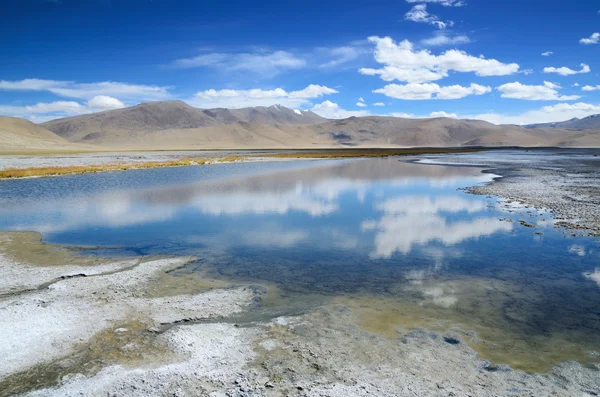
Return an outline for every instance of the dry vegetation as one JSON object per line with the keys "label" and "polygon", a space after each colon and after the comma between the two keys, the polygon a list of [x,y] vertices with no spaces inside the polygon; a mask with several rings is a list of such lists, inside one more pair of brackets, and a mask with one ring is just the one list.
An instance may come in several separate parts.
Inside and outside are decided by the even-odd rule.
{"label": "dry vegetation", "polygon": [[136,169],[143,169],[181,166],[202,165],[210,163],[210,160],[204,159],[196,159],[184,158],[184,159],[162,162],[128,163],[107,164],[97,165],[88,165],[64,167],[46,167],[22,168],[16,168],[0,170],[0,178],[4,179],[11,178],[22,178],[38,176],[52,176],[85,173],[93,173],[111,171],[118,171]]}
{"label": "dry vegetation", "polygon": [[273,153],[261,154],[260,157],[277,158],[347,158],[370,157],[383,157],[407,155],[437,154],[446,153],[456,153],[480,151],[482,149],[474,148],[408,148],[406,149],[346,149],[307,151],[299,151],[280,153]]}
{"label": "dry vegetation", "polygon": [[444,153],[471,152],[481,150],[476,148],[456,149],[432,148],[415,148],[411,149],[363,149],[345,150],[341,149],[335,150],[301,151],[278,153],[249,154],[242,156],[232,155],[216,159],[198,158],[186,158],[163,162],[125,163],[74,166],[64,167],[57,166],[51,167],[13,168],[0,170],[0,179],[66,175],[70,174],[91,173],[140,169],[171,167],[202,165],[217,163],[227,163],[244,161],[251,158],[266,158],[311,159],[378,157],[384,157],[406,155],[433,154]]}

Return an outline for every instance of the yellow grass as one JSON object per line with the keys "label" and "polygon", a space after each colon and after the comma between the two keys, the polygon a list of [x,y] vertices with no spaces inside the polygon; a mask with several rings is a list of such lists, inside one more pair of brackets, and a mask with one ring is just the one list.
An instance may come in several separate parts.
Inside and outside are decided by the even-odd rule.
{"label": "yellow grass", "polygon": [[125,163],[75,166],[65,167],[46,167],[20,168],[16,168],[0,170],[0,179],[32,177],[35,176],[52,176],[85,173],[93,173],[111,171],[118,171],[136,169],[141,169],[170,167],[199,165],[203,165],[211,162],[206,159],[195,159],[185,158],[182,159],[163,162]]}
{"label": "yellow grass", "polygon": [[155,168],[201,165],[216,163],[239,162],[252,158],[293,158],[304,159],[311,158],[315,159],[338,158],[379,157],[387,157],[391,156],[448,153],[471,152],[481,150],[476,148],[456,149],[432,148],[415,148],[411,149],[344,149],[300,151],[281,153],[273,153],[249,154],[244,156],[236,155],[231,155],[216,159],[196,158],[186,158],[169,161],[155,161],[140,163],[120,163],[63,167],[47,167],[15,168],[0,170],[0,179],[51,176],[86,173],[96,173],[100,172]]}

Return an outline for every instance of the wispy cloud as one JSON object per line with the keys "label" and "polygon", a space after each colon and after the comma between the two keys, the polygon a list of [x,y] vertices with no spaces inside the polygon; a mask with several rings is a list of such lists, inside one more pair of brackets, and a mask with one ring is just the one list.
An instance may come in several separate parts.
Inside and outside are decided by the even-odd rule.
{"label": "wispy cloud", "polygon": [[206,67],[229,72],[235,71],[250,72],[265,76],[273,76],[289,70],[296,70],[304,68],[307,64],[306,60],[288,51],[275,51],[273,52],[256,52],[234,53],[214,53],[202,54],[192,58],[184,58],[173,61],[170,65],[171,67],[184,69]]}
{"label": "wispy cloud", "polygon": [[462,0],[406,0],[407,3],[430,3],[439,4],[448,7],[452,6],[457,7],[465,6],[466,2]]}
{"label": "wispy cloud", "polygon": [[0,105],[0,114],[10,116],[24,118],[36,122],[41,122],[62,117],[74,116],[98,111],[116,109],[126,106],[121,101],[115,98],[107,96],[95,96],[85,103],[81,103],[73,101],[40,102],[33,105],[24,106],[4,105]]}
{"label": "wispy cloud", "polygon": [[405,20],[407,20],[419,23],[425,23],[436,26],[439,29],[444,29],[447,27],[453,26],[454,22],[452,21],[443,22],[435,15],[428,13],[426,4],[417,4],[410,9],[405,15]]}
{"label": "wispy cloud", "polygon": [[149,85],[131,84],[119,82],[111,82],[79,83],[71,81],[48,80],[32,78],[22,80],[12,81],[0,80],[0,91],[47,91],[60,96],[72,98],[87,99],[102,95],[118,97],[123,99],[144,100],[157,100],[171,98],[169,90],[173,87]]}
{"label": "wispy cloud", "polygon": [[431,47],[434,46],[450,46],[470,43],[470,38],[465,35],[458,35],[452,36],[444,32],[438,31],[433,37],[421,40],[421,44]]}

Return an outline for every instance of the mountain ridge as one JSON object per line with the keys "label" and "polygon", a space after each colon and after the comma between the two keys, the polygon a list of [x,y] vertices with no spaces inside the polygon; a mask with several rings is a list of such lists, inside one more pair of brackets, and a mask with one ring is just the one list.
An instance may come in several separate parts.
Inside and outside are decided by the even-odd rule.
{"label": "mountain ridge", "polygon": [[523,126],[526,128],[562,128],[576,130],[581,130],[600,129],[600,114],[594,114],[596,115],[591,115],[584,118],[574,118],[560,122],[544,123],[531,124]]}
{"label": "mountain ridge", "polygon": [[123,150],[245,149],[324,148],[360,147],[385,148],[401,147],[522,146],[532,147],[543,146],[600,147],[600,130],[573,130],[556,127],[525,128],[512,125],[496,125],[480,120],[464,120],[449,118],[406,119],[388,116],[368,116],[329,120],[308,111],[292,110],[280,105],[237,109],[216,108],[212,109],[197,109],[180,100],[144,103],[131,107],[48,121],[39,126],[72,144]]}

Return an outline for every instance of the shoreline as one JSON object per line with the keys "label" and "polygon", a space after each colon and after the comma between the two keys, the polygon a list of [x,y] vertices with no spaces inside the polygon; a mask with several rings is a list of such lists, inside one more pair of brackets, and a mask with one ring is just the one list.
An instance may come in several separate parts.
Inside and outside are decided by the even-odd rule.
{"label": "shoreline", "polygon": [[[359,313],[348,305],[338,303],[328,304],[296,317],[283,317],[242,327],[223,321],[227,317],[250,310],[266,297],[250,285],[228,285],[219,279],[202,292],[198,288],[211,280],[188,280],[180,290],[171,291],[166,271],[192,258],[137,258],[117,259],[73,257],[77,249],[36,241],[36,232],[0,232],[0,236],[19,233],[30,237],[29,256],[16,261],[6,256],[6,247],[0,244],[0,268],[20,274],[4,280],[26,279],[31,285],[10,285],[2,287],[25,290],[53,277],[52,287],[32,291],[26,296],[0,296],[0,314],[18,308],[13,314],[22,321],[22,314],[49,322],[45,309],[55,310],[59,317],[77,315],[86,310],[103,321],[75,335],[49,335],[64,354],[49,349],[47,337],[29,333],[29,344],[19,348],[33,350],[42,360],[8,374],[0,369],[0,391],[1,397],[21,393],[28,396],[74,396],[81,392],[150,396],[157,391],[179,395],[210,395],[219,391],[240,396],[263,395],[313,395],[317,396],[433,394],[456,395],[573,395],[600,391],[598,376],[600,365],[586,367],[574,361],[562,361],[548,372],[531,374],[483,360],[466,342],[467,337],[451,329],[433,332],[425,328],[415,329],[395,339],[389,339],[360,327]],[[28,388],[14,389],[4,388],[28,381]],[[173,324],[166,332],[160,332],[160,324]],[[494,186],[509,175],[486,184]],[[53,253],[49,267],[47,261],[49,251]],[[83,364],[90,360],[95,364],[90,367]],[[345,346],[343,352],[334,346]]]}
{"label": "shoreline", "polygon": [[[70,265],[37,267],[32,264],[7,263],[6,252],[1,252],[0,261],[3,270],[25,268],[22,279],[42,271],[42,278],[63,273],[51,286],[22,295],[0,297],[1,316],[16,315],[1,331],[12,346],[3,346],[5,360],[0,367],[0,396],[75,396],[82,392],[146,397],[156,393],[190,395],[219,395],[218,391],[240,396],[263,395],[308,395],[323,396],[364,395],[387,396],[399,393],[477,395],[525,394],[566,396],[598,389],[597,376],[600,366],[586,367],[574,361],[561,362],[545,373],[528,373],[482,359],[466,342],[467,337],[453,328],[443,331],[432,331],[422,327],[388,338],[363,328],[357,308],[333,301],[294,317],[281,317],[241,326],[226,319],[251,310],[256,303],[266,299],[265,293],[249,286],[220,285],[201,292],[192,287],[186,291],[169,291],[170,283],[156,277],[166,275],[165,270],[180,266],[192,258],[133,258],[125,261],[99,258],[100,262],[78,266],[73,263],[87,258],[72,257]],[[16,231],[36,244],[36,233]],[[63,248],[42,242],[45,250]],[[80,277],[66,277],[68,270]],[[50,331],[40,335],[38,326]],[[1,232],[3,238],[14,232]],[[20,332],[9,332],[16,326]],[[381,383],[382,373],[388,379]],[[334,347],[344,345],[343,351]]]}
{"label": "shoreline", "polygon": [[[294,160],[309,159],[325,159],[405,156],[414,155],[460,153],[466,153],[487,150],[482,148],[405,148],[401,149],[323,149],[279,151],[250,151],[246,153],[242,151],[234,151],[230,154],[216,151],[207,151],[213,155],[205,157],[190,157],[190,152],[134,152],[112,153],[95,153],[107,155],[108,159],[95,163],[67,165],[59,164],[39,166],[5,167],[0,163],[0,179],[18,179],[36,177],[46,177],[66,175],[159,168],[208,165],[228,163],[236,163],[258,161]],[[140,161],[131,158],[125,161],[116,161],[125,153],[135,158],[136,153],[149,155],[170,153],[172,158],[158,160]],[[36,157],[30,156],[33,163],[43,161],[44,155]],[[71,153],[71,158],[78,157]],[[0,160],[4,159],[0,155]]]}

